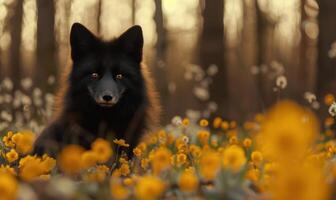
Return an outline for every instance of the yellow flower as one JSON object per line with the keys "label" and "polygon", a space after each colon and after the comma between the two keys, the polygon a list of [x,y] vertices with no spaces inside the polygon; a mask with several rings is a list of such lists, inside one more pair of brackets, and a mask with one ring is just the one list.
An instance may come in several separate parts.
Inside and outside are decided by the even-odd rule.
{"label": "yellow flower", "polygon": [[176,148],[178,149],[178,153],[187,153],[188,147],[186,144],[181,144]]}
{"label": "yellow flower", "polygon": [[18,158],[18,153],[13,149],[12,149],[7,153],[6,154],[6,159],[7,159],[9,163],[11,163],[17,160]]}
{"label": "yellow flower", "polygon": [[336,151],[335,141],[328,141],[325,145],[326,152],[327,151],[331,153],[335,153]]}
{"label": "yellow flower", "polygon": [[48,173],[54,168],[56,164],[56,160],[52,158],[45,154],[46,155],[43,155],[41,162],[41,166],[43,171],[45,172],[43,173]]}
{"label": "yellow flower", "polygon": [[[46,175],[46,173],[49,173],[52,168],[46,168],[48,167],[52,167],[47,165],[50,165],[45,163],[44,162],[40,157],[32,156],[28,155],[20,160],[19,165],[20,176],[23,180],[28,181],[32,181],[39,178],[42,175]],[[47,161],[45,162],[50,162],[48,161]]]}
{"label": "yellow flower", "polygon": [[222,118],[218,117],[216,117],[213,121],[213,126],[214,128],[218,128],[221,127],[222,122]]}
{"label": "yellow flower", "polygon": [[203,152],[200,158],[200,171],[202,176],[207,180],[213,180],[215,177],[220,168],[220,158],[218,153],[210,149],[204,152]]}
{"label": "yellow flower", "polygon": [[184,139],[183,138],[185,137],[182,136],[177,138],[176,137],[175,143],[175,147],[179,148],[179,146],[187,144],[186,143]]}
{"label": "yellow flower", "polygon": [[141,157],[142,153],[142,150],[138,147],[137,147],[133,149],[133,152],[136,157]]}
{"label": "yellow flower", "polygon": [[16,171],[13,169],[15,168],[13,168],[8,165],[0,165],[0,174],[3,173],[11,174],[12,175],[16,175]]}
{"label": "yellow flower", "polygon": [[184,126],[188,126],[190,124],[190,120],[188,118],[184,118],[182,121],[182,125]]}
{"label": "yellow flower", "polygon": [[81,165],[83,169],[86,169],[92,167],[97,164],[98,158],[98,157],[97,153],[91,150],[90,151],[86,151],[82,154],[81,155]]}
{"label": "yellow flower", "polygon": [[229,139],[229,144],[234,145],[234,144],[238,144],[238,138],[235,136],[231,136]]}
{"label": "yellow flower", "polygon": [[94,182],[100,182],[104,181],[107,176],[108,172],[109,172],[109,168],[107,166],[103,165],[99,165],[92,170],[90,170],[84,174],[84,179],[85,181]]}
{"label": "yellow flower", "polygon": [[252,160],[254,164],[259,165],[263,160],[263,156],[261,152],[259,151],[253,151],[251,155],[251,160]]}
{"label": "yellow flower", "polygon": [[245,178],[254,182],[257,182],[259,179],[260,175],[260,171],[257,169],[249,169],[246,174],[245,177]]}
{"label": "yellow flower", "polygon": [[209,131],[204,130],[200,130],[197,135],[198,139],[203,145],[208,143],[210,135]]}
{"label": "yellow flower", "polygon": [[172,155],[172,154],[169,149],[168,149],[164,147],[159,147],[159,148],[155,150],[151,156],[151,164],[154,174],[157,174],[164,170],[168,169],[170,166],[170,158]]}
{"label": "yellow flower", "polygon": [[119,157],[119,162],[122,164],[128,164],[128,162],[126,158],[122,157],[120,159]]}
{"label": "yellow flower", "polygon": [[130,195],[129,191],[125,187],[118,183],[113,183],[115,182],[111,183],[111,187],[110,189],[113,199],[122,200],[129,199],[129,195]]}
{"label": "yellow flower", "polygon": [[257,143],[264,156],[269,159],[280,159],[286,161],[290,161],[294,159],[301,158],[306,154],[307,150],[312,144],[316,136],[319,131],[318,127],[318,123],[314,115],[309,111],[290,101],[282,101],[275,105],[267,114],[261,125],[260,133],[257,137]]}
{"label": "yellow flower", "polygon": [[192,144],[193,145],[190,145],[189,149],[191,153],[194,158],[199,158],[201,155],[202,151],[200,147],[196,145]]}
{"label": "yellow flower", "polygon": [[252,130],[256,128],[257,126],[255,122],[247,121],[246,121],[243,126],[244,126],[244,129],[247,130]]}
{"label": "yellow flower", "polygon": [[199,123],[200,126],[203,127],[207,127],[209,123],[208,120],[204,119],[201,119]]}
{"label": "yellow flower", "polygon": [[192,192],[197,190],[199,184],[198,179],[194,171],[189,170],[185,170],[181,175],[179,179],[179,187],[181,191],[186,192]]}
{"label": "yellow flower", "polygon": [[9,131],[6,136],[3,137],[2,140],[5,146],[7,147],[14,148],[15,145],[12,140],[13,132],[11,131]]}
{"label": "yellow flower", "polygon": [[154,135],[152,135],[149,137],[148,144],[156,144],[158,141],[158,137]]}
{"label": "yellow flower", "polygon": [[31,152],[33,150],[33,146],[35,139],[35,134],[31,132],[27,131],[26,132],[22,132],[14,134],[12,138],[13,142],[15,143],[15,147],[18,152],[23,154],[27,154]]}
{"label": "yellow flower", "polygon": [[268,175],[275,175],[277,172],[279,168],[279,166],[277,164],[273,163],[266,163],[264,166],[264,173]]}
{"label": "yellow flower", "polygon": [[121,177],[121,173],[120,169],[117,169],[113,171],[111,177],[113,178],[117,178]]}
{"label": "yellow flower", "polygon": [[165,144],[167,141],[167,134],[165,130],[160,130],[157,135],[160,143],[163,144]]}
{"label": "yellow flower", "polygon": [[270,182],[270,191],[274,200],[294,199],[297,200],[307,200],[328,199],[329,188],[323,175],[323,169],[319,168],[312,165],[286,165],[282,166],[278,172],[277,176]]}
{"label": "yellow flower", "polygon": [[134,184],[134,180],[131,178],[126,178],[123,180],[123,184],[127,186],[132,186]]}
{"label": "yellow flower", "polygon": [[252,140],[249,138],[245,138],[243,141],[243,145],[246,149],[247,148],[251,147],[252,143]]}
{"label": "yellow flower", "polygon": [[114,139],[113,142],[118,145],[124,147],[129,147],[129,144],[126,143],[124,139]]}
{"label": "yellow flower", "polygon": [[182,153],[178,153],[176,156],[176,165],[179,166],[180,166],[186,163],[187,162],[187,158],[186,154]]}
{"label": "yellow flower", "polygon": [[167,140],[166,144],[168,145],[173,144],[174,140],[175,140],[175,136],[172,134],[168,134],[167,136]]}
{"label": "yellow flower", "polygon": [[3,200],[12,200],[16,199],[16,196],[18,188],[18,183],[16,179],[11,175],[10,174],[0,173],[0,188],[1,194],[0,199]]}
{"label": "yellow flower", "polygon": [[145,158],[141,160],[141,167],[145,170],[148,168],[149,164],[149,159]]}
{"label": "yellow flower", "polygon": [[235,145],[231,145],[233,146],[230,146],[224,150],[222,159],[223,165],[226,168],[228,168],[235,172],[239,171],[244,164],[246,163],[246,159],[244,151],[241,147]]}
{"label": "yellow flower", "polygon": [[19,168],[23,167],[26,163],[28,163],[33,160],[36,159],[36,156],[28,155],[20,159],[19,164]]}
{"label": "yellow flower", "polygon": [[233,129],[237,127],[237,122],[235,121],[231,121],[230,124],[230,128]]}
{"label": "yellow flower", "polygon": [[103,139],[99,138],[98,137],[91,145],[91,147],[92,151],[96,152],[97,156],[98,162],[103,163],[107,162],[109,160],[113,153],[111,146],[109,142]]}
{"label": "yellow flower", "polygon": [[119,168],[122,175],[125,176],[129,175],[130,173],[130,169],[128,164],[122,164],[120,168]]}
{"label": "yellow flower", "polygon": [[156,177],[152,176],[144,176],[140,178],[135,188],[135,195],[136,199],[141,200],[152,200],[159,199],[165,190],[165,185],[163,181]]}
{"label": "yellow flower", "polygon": [[221,127],[223,130],[227,130],[231,127],[230,126],[229,122],[225,121],[222,121],[221,126]]}
{"label": "yellow flower", "polygon": [[334,118],[332,117],[327,117],[324,122],[325,126],[328,127],[332,126],[335,122]]}
{"label": "yellow flower", "polygon": [[328,106],[330,106],[335,100],[334,96],[333,95],[329,93],[330,94],[325,95],[324,98],[324,103]]}
{"label": "yellow flower", "polygon": [[141,142],[137,147],[143,152],[145,152],[147,148],[147,145],[143,142]]}
{"label": "yellow flower", "polygon": [[77,145],[70,145],[66,147],[60,152],[57,162],[58,161],[59,166],[62,171],[69,175],[77,174],[82,168],[81,162],[81,158],[84,151],[85,150],[81,147]]}
{"label": "yellow flower", "polygon": [[96,168],[96,170],[102,171],[106,173],[108,173],[110,170],[108,166],[104,165],[98,165]]}

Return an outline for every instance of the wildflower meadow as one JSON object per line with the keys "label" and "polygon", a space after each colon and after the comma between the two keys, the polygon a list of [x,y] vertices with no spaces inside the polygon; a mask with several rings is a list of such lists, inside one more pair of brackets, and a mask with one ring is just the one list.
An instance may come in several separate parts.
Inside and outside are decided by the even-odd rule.
{"label": "wildflower meadow", "polygon": [[[180,116],[174,117],[169,124],[146,134],[133,150],[133,157],[127,157],[126,150],[131,147],[123,138],[114,138],[110,140],[99,138],[91,144],[91,149],[85,149],[75,144],[67,146],[55,158],[46,154],[40,157],[31,154],[36,135],[32,130],[40,130],[39,126],[27,126],[31,129],[20,129],[4,124],[1,132],[0,179],[1,200],[22,199],[135,199],[143,200],[160,199],[224,199],[235,200],[248,199],[257,200],[270,199],[281,200],[288,199],[303,200],[332,199],[336,179],[336,165],[335,161],[336,143],[334,139],[334,121],[335,107],[333,95],[328,94],[322,103],[329,106],[329,116],[321,121],[310,109],[289,100],[281,100],[264,113],[258,113],[250,120],[240,124],[233,120],[226,120],[219,116],[212,119],[201,118],[197,119]],[[32,106],[41,100],[26,97],[30,100],[17,105],[25,105],[28,101]],[[10,81],[2,84],[2,89],[10,89]],[[37,105],[36,109],[42,111],[46,109]],[[15,124],[13,120],[7,119],[8,124]],[[3,110],[1,116],[6,116]]]}

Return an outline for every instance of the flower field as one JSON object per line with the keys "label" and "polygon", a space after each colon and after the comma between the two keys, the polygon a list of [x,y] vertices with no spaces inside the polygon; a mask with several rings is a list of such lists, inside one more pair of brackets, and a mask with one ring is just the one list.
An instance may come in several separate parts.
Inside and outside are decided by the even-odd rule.
{"label": "flower field", "polygon": [[[130,146],[121,138],[116,138],[112,141],[98,139],[91,145],[91,149],[87,150],[75,145],[66,146],[56,159],[45,155],[41,157],[29,154],[32,149],[35,136],[32,132],[26,131],[13,132],[9,131],[1,138],[0,182],[1,200],[14,199],[197,199],[270,199],[281,200],[288,199],[303,200],[332,199],[336,175],[336,165],[335,161],[336,141],[332,139],[334,133],[332,128],[334,120],[331,116],[324,120],[323,127],[319,129],[320,123],[313,113],[308,109],[290,101],[281,101],[264,114],[257,114],[253,120],[246,122],[240,126],[234,121],[228,121],[218,117],[212,120],[203,119],[195,121],[187,118],[175,117],[170,124],[160,130],[147,134],[139,145],[133,149],[134,157],[129,159],[124,152]],[[333,97],[329,96],[325,99],[330,106],[333,101]]]}

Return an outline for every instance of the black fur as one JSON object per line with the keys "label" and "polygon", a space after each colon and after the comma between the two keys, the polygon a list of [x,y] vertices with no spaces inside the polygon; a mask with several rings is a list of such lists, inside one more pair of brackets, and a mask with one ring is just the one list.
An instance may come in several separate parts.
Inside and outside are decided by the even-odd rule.
{"label": "black fur", "polygon": [[[75,23],[72,27],[70,37],[71,51],[71,55],[73,62],[72,70],[69,75],[68,84],[68,88],[64,96],[63,107],[59,117],[46,128],[38,138],[35,144],[35,153],[40,155],[44,153],[48,153],[54,155],[64,146],[70,144],[78,144],[86,148],[90,148],[90,144],[98,137],[110,139],[119,138],[125,139],[133,148],[147,127],[145,114],[148,108],[148,97],[146,91],[146,86],[141,68],[143,41],[142,31],[140,26],[134,26],[129,29],[118,38],[107,42],[101,40],[95,36],[81,24]],[[106,95],[111,97],[105,102]]]}

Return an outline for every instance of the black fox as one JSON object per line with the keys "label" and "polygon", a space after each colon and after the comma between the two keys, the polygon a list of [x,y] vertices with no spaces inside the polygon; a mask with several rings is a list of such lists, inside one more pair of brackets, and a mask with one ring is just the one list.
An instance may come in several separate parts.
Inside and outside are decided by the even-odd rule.
{"label": "black fox", "polygon": [[159,116],[159,107],[153,83],[145,65],[142,65],[143,36],[141,27],[136,25],[130,28],[119,37],[109,41],[103,41],[93,34],[81,24],[75,22],[71,29],[70,37],[72,66],[71,72],[68,74],[64,89],[60,91],[58,105],[56,105],[57,115],[47,128],[40,134],[35,143],[35,147],[34,152],[40,155],[44,153],[48,153],[54,155],[64,146],[70,144],[78,144],[86,148],[90,148],[90,144],[98,137],[111,139],[116,138],[124,138],[130,145],[130,149],[136,145],[145,131],[152,127],[157,125]]}

